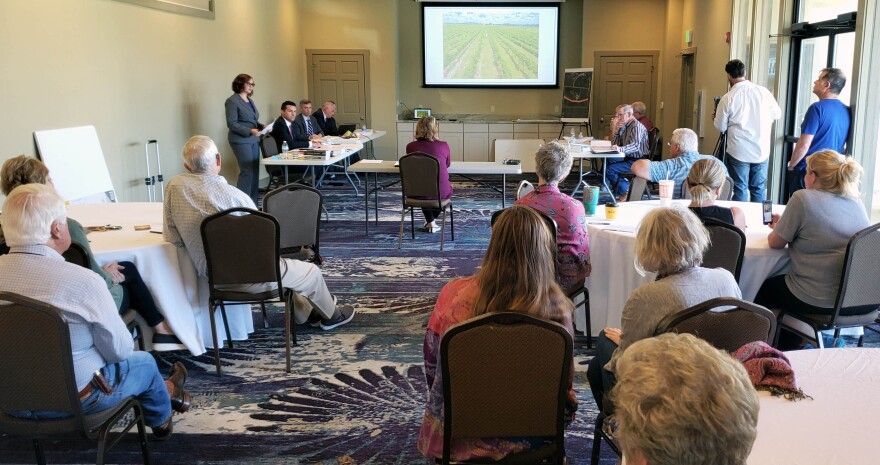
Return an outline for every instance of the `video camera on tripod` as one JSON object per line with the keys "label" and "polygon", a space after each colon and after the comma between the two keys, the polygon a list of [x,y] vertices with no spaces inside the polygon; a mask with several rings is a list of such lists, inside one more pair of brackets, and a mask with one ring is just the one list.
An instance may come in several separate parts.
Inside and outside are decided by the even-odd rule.
{"label": "video camera on tripod", "polygon": [[[726,132],[721,132],[715,148],[713,155],[717,158],[725,162],[726,154]],[[721,99],[720,95],[719,96],[714,97],[714,103],[713,116],[717,113],[717,109]]]}

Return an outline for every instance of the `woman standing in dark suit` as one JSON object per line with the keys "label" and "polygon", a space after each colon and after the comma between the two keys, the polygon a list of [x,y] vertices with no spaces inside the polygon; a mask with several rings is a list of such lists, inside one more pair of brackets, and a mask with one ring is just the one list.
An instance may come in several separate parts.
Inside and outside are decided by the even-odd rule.
{"label": "woman standing in dark suit", "polygon": [[258,198],[258,175],[260,156],[260,131],[264,126],[258,121],[259,113],[251,98],[254,88],[254,79],[247,74],[239,74],[232,83],[233,95],[228,98],[225,103],[225,110],[227,126],[229,130],[228,139],[239,166],[240,171],[237,183],[237,187],[252,198],[256,205]]}

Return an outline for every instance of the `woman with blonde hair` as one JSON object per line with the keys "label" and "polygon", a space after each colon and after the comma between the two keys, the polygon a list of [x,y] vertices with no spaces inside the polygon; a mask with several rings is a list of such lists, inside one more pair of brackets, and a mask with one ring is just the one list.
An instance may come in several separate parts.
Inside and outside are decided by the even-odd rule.
{"label": "woman with blonde hair", "polygon": [[[781,249],[788,245],[792,268],[788,274],[775,276],[765,281],[754,300],[758,304],[791,312],[811,314],[832,314],[842,270],[846,247],[852,235],[870,224],[865,208],[860,200],[859,185],[863,170],[857,162],[832,150],[822,150],[808,157],[805,179],[806,189],[799,190],[792,195],[782,216],[774,213],[770,226],[773,230],[768,235],[769,247]],[[841,315],[865,314],[874,308],[850,308],[842,310]]]}
{"label": "woman with blonde hair", "polygon": [[[134,264],[128,261],[107,263],[103,267],[96,262],[84,229],[80,223],[68,216],[67,220],[69,233],[73,242],[81,246],[86,253],[91,269],[103,278],[119,311],[123,312],[131,308],[137,310],[154,331],[153,350],[163,351],[187,349],[176,336],[175,336],[157,307],[151,293]],[[39,160],[22,155],[6,160],[0,169],[0,186],[4,195],[8,195],[18,186],[28,184],[46,184],[54,187],[47,166]],[[4,240],[2,230],[0,230],[0,241]]]}
{"label": "woman with blonde hair", "polygon": [[[438,160],[440,171],[440,196],[443,201],[452,197],[452,189],[449,179],[448,168],[451,163],[450,147],[447,143],[438,139],[438,126],[436,120],[433,116],[428,116],[418,119],[415,130],[415,141],[409,143],[406,147],[406,154],[417,152],[424,153]],[[435,220],[441,213],[440,209],[432,208],[421,208],[426,220],[423,230],[432,233],[440,230],[440,226],[436,224]]]}
{"label": "woman with blonde hair", "polygon": [[639,287],[630,295],[623,309],[620,329],[609,327],[598,337],[597,354],[590,362],[587,373],[591,389],[598,406],[602,407],[604,395],[613,386],[616,361],[632,343],[641,339],[652,337],[664,317],[716,297],[741,297],[741,292],[736,281],[730,272],[722,268],[710,269],[700,267],[704,253],[710,242],[708,232],[694,213],[686,209],[677,207],[654,209],[645,216],[637,232],[635,253],[639,266],[648,272],[657,273],[657,279]]}
{"label": "woman with blonde hair", "polygon": [[634,343],[619,359],[617,365],[618,382],[611,392],[617,423],[615,435],[628,465],[744,465],[756,439],[759,408],[758,395],[743,365],[730,356],[691,334],[667,333]]}
{"label": "woman with blonde hair", "polygon": [[[419,436],[418,448],[427,457],[441,457],[443,449],[443,380],[438,366],[441,338],[449,327],[487,313],[498,312],[517,312],[560,323],[573,333],[572,320],[573,305],[555,281],[554,266],[555,244],[552,232],[539,213],[529,207],[514,205],[499,215],[492,229],[492,236],[481,266],[475,275],[450,281],[441,291],[428,324],[424,344],[425,369],[428,388],[428,400]],[[478,458],[498,460],[510,454],[538,448],[544,438],[471,438],[452,440],[452,460],[459,461]],[[569,398],[565,411],[572,416],[577,409],[577,402],[569,383]]]}
{"label": "woman with blonde hair", "polygon": [[687,177],[688,189],[692,199],[689,207],[700,219],[713,218],[736,226],[742,230],[746,229],[745,215],[739,207],[726,207],[715,205],[716,200],[726,179],[726,172],[723,164],[717,158],[705,158],[697,161],[692,167]]}
{"label": "woman with blonde hair", "polygon": [[538,185],[535,189],[516,201],[516,204],[532,207],[553,219],[557,226],[556,238],[557,250],[557,281],[566,293],[582,288],[586,277],[590,276],[591,268],[589,260],[589,237],[586,225],[586,217],[583,204],[570,196],[560,192],[558,185],[570,172],[573,160],[571,154],[560,144],[554,141],[541,146],[535,156]]}

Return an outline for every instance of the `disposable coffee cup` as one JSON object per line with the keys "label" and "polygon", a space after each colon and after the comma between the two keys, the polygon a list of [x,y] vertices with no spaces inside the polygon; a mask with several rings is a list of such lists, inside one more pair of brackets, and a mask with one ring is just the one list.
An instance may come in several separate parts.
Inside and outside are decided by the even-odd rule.
{"label": "disposable coffee cup", "polygon": [[584,189],[583,200],[584,209],[587,216],[594,216],[595,214],[599,199],[599,188],[596,186],[589,186]]}
{"label": "disposable coffee cup", "polygon": [[659,196],[662,201],[671,201],[673,196],[674,184],[674,180],[659,180]]}
{"label": "disposable coffee cup", "polygon": [[605,209],[606,219],[610,220],[614,220],[616,218],[618,205],[610,202],[605,204]]}

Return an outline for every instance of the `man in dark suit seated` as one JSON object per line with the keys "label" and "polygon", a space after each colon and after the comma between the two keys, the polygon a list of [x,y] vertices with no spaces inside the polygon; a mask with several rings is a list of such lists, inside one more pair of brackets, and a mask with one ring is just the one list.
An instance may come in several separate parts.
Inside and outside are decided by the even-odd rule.
{"label": "man in dark suit seated", "polygon": [[[289,149],[294,149],[309,148],[313,146],[303,128],[293,123],[297,116],[297,108],[295,103],[291,101],[284,101],[281,105],[281,114],[273,123],[271,134],[276,143],[278,152],[282,153],[282,145],[285,141]],[[302,181],[307,167],[297,166],[290,166],[287,173]],[[283,176],[285,168],[277,167],[269,171],[271,176]],[[316,141],[316,146],[320,146],[320,143]]]}
{"label": "man in dark suit seated", "polygon": [[306,140],[310,141],[313,140],[318,139],[324,135],[323,131],[316,118],[312,114],[312,102],[307,99],[303,99],[299,103],[301,113],[295,117],[294,124],[298,125],[301,130],[300,132],[306,135]]}
{"label": "man in dark suit seated", "polygon": [[[324,102],[321,108],[314,113],[313,116],[324,134],[330,136],[338,136],[342,135],[338,128],[335,118],[337,107],[335,102],[329,100]],[[349,157],[349,163],[355,163],[360,161],[360,156],[356,153]]]}
{"label": "man in dark suit seated", "polygon": [[327,100],[329,101],[324,102],[321,108],[316,111],[313,115],[321,128],[321,132],[326,135],[335,136],[339,135],[336,121],[334,117],[336,112],[336,106],[335,102]]}

